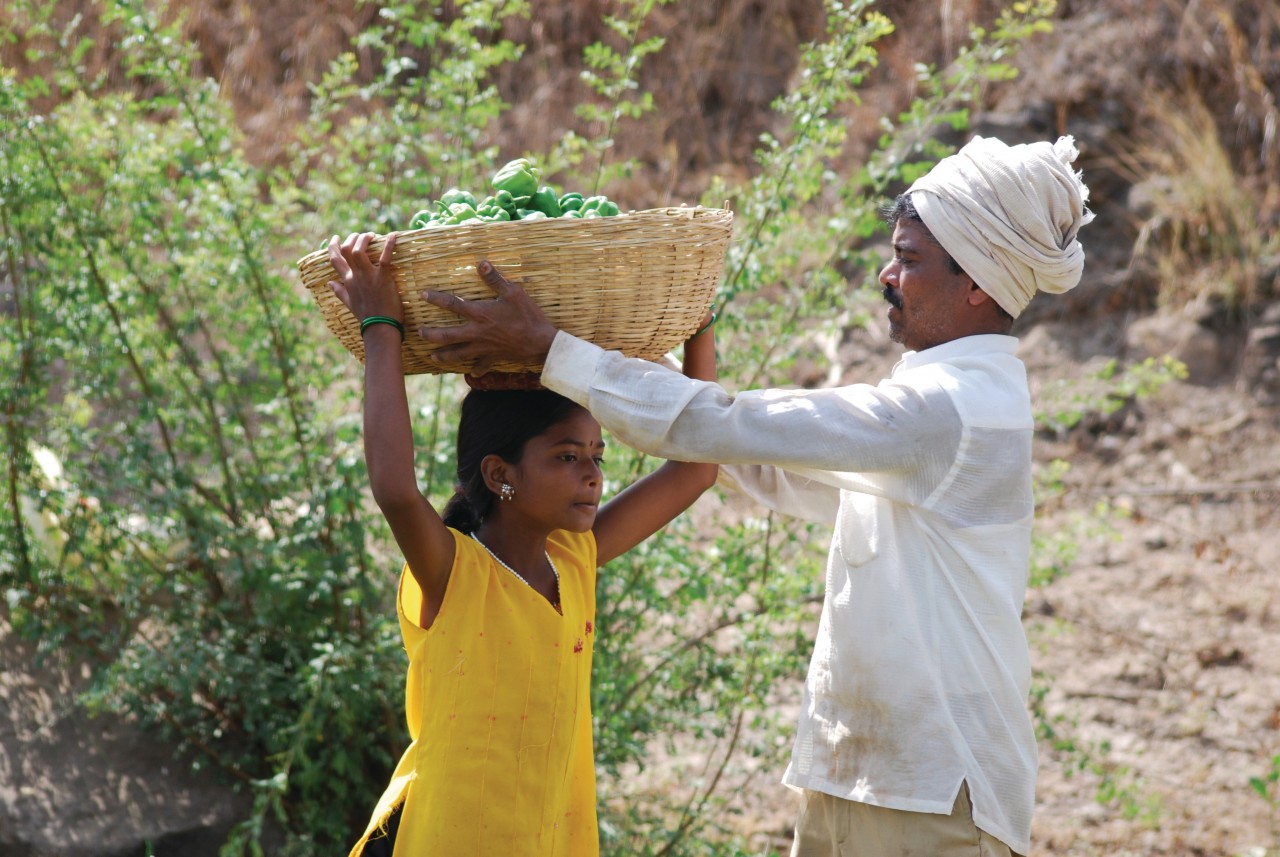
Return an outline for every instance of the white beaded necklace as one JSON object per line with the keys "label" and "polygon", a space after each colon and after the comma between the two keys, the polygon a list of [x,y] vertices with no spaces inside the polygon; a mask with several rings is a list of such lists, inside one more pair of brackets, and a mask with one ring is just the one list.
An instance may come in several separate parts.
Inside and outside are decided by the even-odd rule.
{"label": "white beaded necklace", "polygon": [[[492,559],[532,589],[532,584],[518,572],[499,557],[473,532],[469,536],[486,551]],[[555,582],[555,600],[551,605],[559,611],[560,581],[558,571],[548,553],[544,551],[544,555],[552,571]]]}

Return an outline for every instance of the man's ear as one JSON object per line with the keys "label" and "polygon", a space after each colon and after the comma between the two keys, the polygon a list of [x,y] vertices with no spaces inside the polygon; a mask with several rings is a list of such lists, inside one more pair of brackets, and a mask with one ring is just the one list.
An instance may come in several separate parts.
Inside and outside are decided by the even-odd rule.
{"label": "man's ear", "polygon": [[994,299],[970,278],[970,285],[967,294],[967,301],[970,306],[977,307],[981,307],[988,302],[994,303]]}
{"label": "man's ear", "polygon": [[967,299],[968,305],[975,310],[976,316],[984,326],[989,322],[991,326],[986,328],[987,332],[1008,334],[1012,327],[1013,318],[998,304],[994,297],[974,284],[970,290]]}

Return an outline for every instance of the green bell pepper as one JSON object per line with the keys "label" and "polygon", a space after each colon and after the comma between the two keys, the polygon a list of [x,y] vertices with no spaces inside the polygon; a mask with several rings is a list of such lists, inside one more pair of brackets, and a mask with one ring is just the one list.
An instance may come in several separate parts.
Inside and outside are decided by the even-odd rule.
{"label": "green bell pepper", "polygon": [[464,202],[458,202],[448,206],[449,216],[445,222],[451,225],[477,218],[477,212],[472,206]]}
{"label": "green bell pepper", "polygon": [[513,194],[507,190],[498,190],[494,197],[495,204],[513,217],[515,216],[517,207]]}
{"label": "green bell pepper", "polygon": [[492,178],[491,185],[497,190],[507,190],[514,196],[533,195],[539,188],[538,179],[540,172],[531,162],[524,158],[520,158],[509,162],[500,169]]}
{"label": "green bell pepper", "polygon": [[585,214],[592,211],[597,212],[598,216],[614,216],[619,213],[619,209],[617,205],[602,195],[597,195],[586,198],[580,210]]}
{"label": "green bell pepper", "polygon": [[559,217],[562,212],[558,202],[558,197],[553,187],[543,186],[531,195],[529,207],[542,212],[550,218]]}
{"label": "green bell pepper", "polygon": [[477,207],[477,215],[479,219],[489,221],[509,221],[511,217],[510,213],[493,202]]}
{"label": "green bell pepper", "polygon": [[473,208],[477,207],[477,201],[472,193],[456,188],[452,188],[444,193],[439,200],[445,207],[450,207],[455,204],[461,203],[465,203]]}

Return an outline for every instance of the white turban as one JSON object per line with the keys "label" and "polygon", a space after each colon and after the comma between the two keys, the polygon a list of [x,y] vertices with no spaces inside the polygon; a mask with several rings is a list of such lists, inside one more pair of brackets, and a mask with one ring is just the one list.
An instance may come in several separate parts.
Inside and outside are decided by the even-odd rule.
{"label": "white turban", "polygon": [[1085,205],[1089,191],[1071,165],[1078,153],[1072,137],[1066,135],[1056,141],[1008,146],[998,139],[975,137],[955,154],[944,159],[907,190],[925,226],[972,280],[1016,318],[1038,290],[1060,294],[1078,285],[1083,269],[1084,251],[1076,237],[1079,228],[1094,219]]}

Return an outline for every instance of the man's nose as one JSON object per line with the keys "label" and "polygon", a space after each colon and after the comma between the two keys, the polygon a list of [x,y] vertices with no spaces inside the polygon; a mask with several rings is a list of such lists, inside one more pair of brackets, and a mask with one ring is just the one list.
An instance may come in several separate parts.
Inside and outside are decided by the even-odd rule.
{"label": "man's nose", "polygon": [[896,268],[896,262],[890,261],[884,265],[879,274],[878,280],[881,285],[893,285],[897,275]]}

